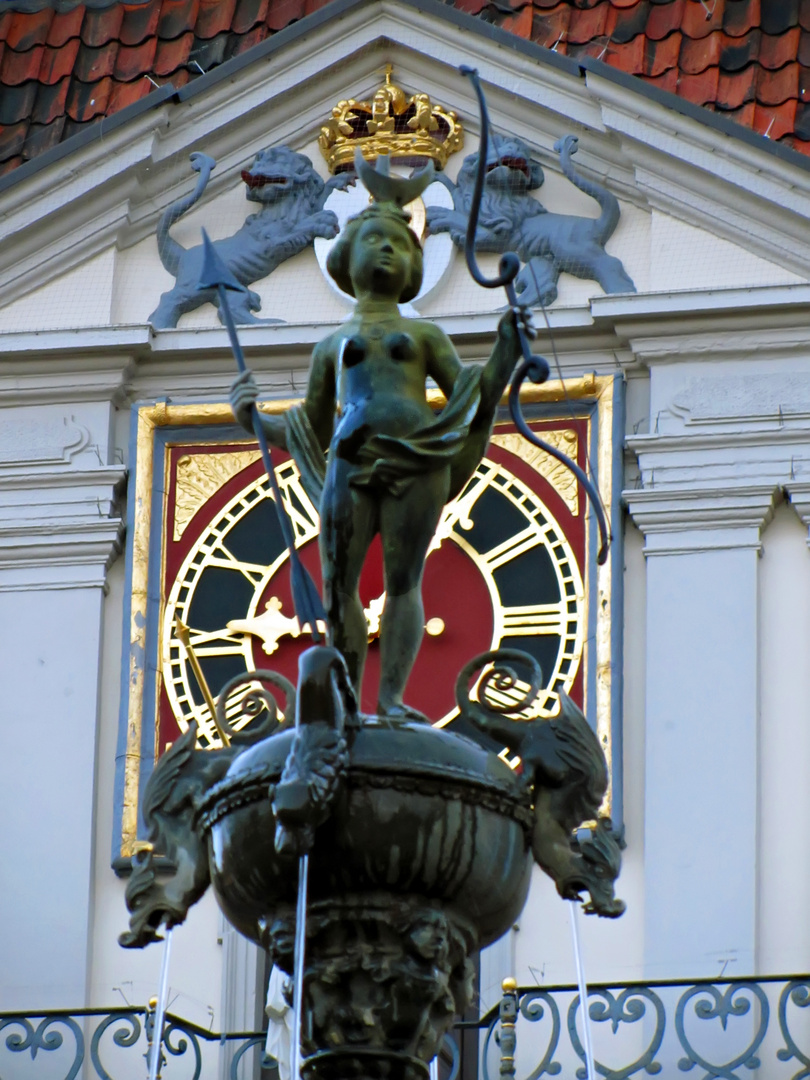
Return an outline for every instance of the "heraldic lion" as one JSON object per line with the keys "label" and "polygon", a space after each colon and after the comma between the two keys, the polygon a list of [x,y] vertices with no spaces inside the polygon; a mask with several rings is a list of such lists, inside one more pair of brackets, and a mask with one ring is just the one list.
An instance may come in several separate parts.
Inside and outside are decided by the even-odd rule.
{"label": "heraldic lion", "polygon": [[[558,279],[561,272],[597,281],[606,293],[635,292],[635,287],[619,259],[606,253],[604,245],[616,229],[621,211],[614,195],[599,184],[575,173],[570,158],[576,152],[578,140],[569,134],[555,144],[564,176],[599,203],[601,212],[597,219],[550,213],[530,193],[542,185],[544,178],[541,166],[532,160],[529,148],[519,138],[496,136],[489,146],[486,177],[474,249],[494,253],[516,252],[524,265],[514,283],[523,305],[545,306],[556,300]],[[473,153],[464,160],[456,183],[443,179],[453,196],[454,208],[428,207],[427,222],[431,233],[449,232],[455,245],[463,250],[479,156]]]}
{"label": "heraldic lion", "polygon": [[[282,145],[260,151],[249,169],[242,171],[247,200],[261,205],[259,211],[247,217],[243,225],[233,236],[213,241],[218,253],[245,291],[232,296],[231,307],[236,323],[279,323],[280,319],[258,319],[252,314],[261,308],[261,298],[247,286],[266,277],[282,263],[310,245],[316,236],[331,240],[339,231],[338,219],[333,212],[322,208],[332,190],[345,188],[355,180],[353,174],[341,174],[324,182],[315,171],[309,158]],[[149,320],[154,328],[175,327],[181,315],[209,302],[219,307],[216,289],[198,289],[203,259],[202,245],[186,249],[170,236],[170,228],[201,198],[216,162],[206,154],[196,152],[191,155],[192,167],[200,176],[194,191],[168,208],[162,215],[157,231],[158,249],[163,266],[176,278],[175,286],[163,294]]]}

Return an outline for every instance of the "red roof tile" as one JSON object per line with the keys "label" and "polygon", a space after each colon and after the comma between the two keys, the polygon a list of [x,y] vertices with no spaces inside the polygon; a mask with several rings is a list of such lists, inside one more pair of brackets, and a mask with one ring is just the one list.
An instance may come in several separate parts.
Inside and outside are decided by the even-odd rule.
{"label": "red roof tile", "polygon": [[[305,0],[270,0],[267,15],[267,22],[270,30],[278,30],[282,29],[291,23],[303,17],[305,13]],[[460,9],[476,15],[487,7],[487,2],[479,4],[479,0],[461,0]],[[470,6],[465,6],[466,2]]]}
{"label": "red roof tile", "polygon": [[85,45],[92,47],[100,47],[113,40],[117,40],[122,24],[124,12],[120,4],[116,3],[109,7],[98,9],[87,9],[82,23],[81,38]]}
{"label": "red roof tile", "polygon": [[603,60],[610,65],[630,74],[641,74],[644,68],[645,48],[645,40],[643,35],[639,35],[630,42],[625,45],[610,43]]}
{"label": "red roof tile", "polygon": [[259,23],[263,22],[266,18],[269,0],[238,0],[235,10],[231,26],[232,31],[239,36],[245,34]]}
{"label": "red roof tile", "polygon": [[760,22],[760,0],[726,0],[724,8],[723,29],[726,34],[733,37],[741,36],[747,33],[754,27],[758,27]]}
{"label": "red roof tile", "polygon": [[44,8],[40,11],[31,15],[19,13],[15,14],[5,35],[6,44],[12,49],[18,52],[24,52],[36,45],[41,45],[46,42],[49,30],[53,17],[53,9]]}
{"label": "red roof tile", "polygon": [[720,32],[715,32],[707,37],[696,39],[684,36],[682,42],[680,53],[680,69],[687,74],[698,74],[710,66],[719,66],[722,42],[722,36]]}
{"label": "red roof tile", "polygon": [[158,37],[166,39],[173,39],[184,33],[193,29],[197,17],[199,6],[199,0],[162,0],[161,11],[157,29]]}
{"label": "red roof tile", "polygon": [[23,147],[23,157],[28,160],[35,157],[59,144],[62,138],[66,117],[62,115],[47,124],[31,123]]}
{"label": "red roof tile", "polygon": [[730,111],[738,109],[746,103],[754,101],[757,75],[757,66],[752,64],[742,71],[731,73],[725,73],[721,71],[719,77],[716,104],[719,109]]}
{"label": "red roof tile", "polygon": [[760,26],[764,33],[771,34],[782,34],[791,27],[797,25],[799,14],[799,0],[767,0],[760,6]]}
{"label": "red roof tile", "polygon": [[240,35],[234,35],[232,56],[240,55],[257,44],[266,39],[268,35],[268,30],[267,26],[263,24],[259,24],[246,34]]}
{"label": "red roof tile", "polygon": [[72,74],[75,62],[81,43],[79,37],[70,39],[61,47],[46,47],[43,52],[42,59],[39,70],[39,80],[46,84],[53,84]]}
{"label": "red roof tile", "polygon": [[[32,13],[4,9],[0,0],[0,171],[4,171],[147,96],[157,86],[169,81],[178,88],[232,57],[242,55],[274,33],[330,2],[326,0],[90,0],[83,4],[67,0]],[[650,84],[712,110],[808,154],[810,146],[810,0],[446,0],[459,9],[570,57],[594,57]]]}
{"label": "red roof tile", "polygon": [[82,123],[106,114],[107,106],[112,87],[112,80],[108,77],[96,83],[83,83],[77,80],[71,80],[66,103],[66,113],[73,120]]}
{"label": "red roof tile", "polygon": [[756,107],[756,103],[752,101],[747,103],[740,108],[728,113],[727,117],[744,126],[749,128],[753,128],[754,116]]}
{"label": "red roof tile", "polygon": [[160,3],[154,0],[150,3],[122,4],[123,16],[120,34],[121,44],[127,46],[134,46],[140,44],[149,37],[156,35],[160,16]]}
{"label": "red roof tile", "polygon": [[153,88],[146,76],[142,76],[130,82],[115,82],[111,92],[108,107],[108,112],[113,113],[137,102],[150,93]]}
{"label": "red roof tile", "polygon": [[757,104],[754,111],[753,128],[759,133],[776,141],[794,130],[797,103],[795,99],[786,101],[776,106],[764,106]]}
{"label": "red roof tile", "polygon": [[646,36],[653,40],[662,40],[677,29],[681,27],[686,0],[673,0],[673,2],[665,5],[655,5],[651,8],[646,27]]}
{"label": "red roof tile", "polygon": [[[539,44],[550,49],[563,43],[566,36],[571,15],[571,9],[566,2],[558,3],[554,8],[536,14],[532,23],[531,18],[534,10],[530,7],[522,9],[529,12],[532,39]],[[509,23],[515,18],[507,16],[501,24],[510,29]]]}
{"label": "red roof tile", "polygon": [[7,46],[4,51],[0,71],[0,83],[4,86],[15,86],[27,81],[38,78],[44,47],[40,45],[20,54]]}
{"label": "red roof tile", "polygon": [[764,105],[779,105],[791,99],[795,102],[798,98],[799,88],[799,63],[792,63],[774,72],[760,68],[756,89],[756,97],[758,102]]}
{"label": "red roof tile", "polygon": [[801,33],[800,27],[796,26],[780,35],[762,34],[759,51],[759,63],[766,68],[775,70],[796,59],[798,52]]}
{"label": "red roof tile", "polygon": [[17,123],[3,126],[0,130],[0,161],[19,154],[24,143],[28,130],[29,124],[26,119]]}
{"label": "red roof tile", "polygon": [[138,45],[128,47],[122,45],[117,51],[113,73],[115,79],[126,82],[143,77],[143,72],[151,72],[157,47],[157,37],[150,37]]}
{"label": "red roof tile", "polygon": [[668,71],[674,69],[677,77],[678,60],[681,49],[682,35],[677,31],[661,41],[648,40],[646,45],[644,69],[643,74],[652,78],[656,78]]}
{"label": "red roof tile", "polygon": [[237,0],[200,0],[199,12],[195,27],[195,34],[198,38],[207,39],[230,30]]}
{"label": "red roof tile", "polygon": [[727,72],[739,71],[758,58],[762,33],[757,29],[752,29],[744,35],[735,38],[724,33],[722,37],[723,46],[720,56],[720,66]]}
{"label": "red roof tile", "polygon": [[507,16],[502,23],[502,27],[523,38],[529,39],[533,36],[532,32],[533,26],[533,9],[530,5],[526,5],[517,15],[511,16]]}
{"label": "red roof tile", "polygon": [[152,73],[161,76],[170,76],[185,64],[193,47],[194,37],[190,31],[175,39],[159,41],[152,67]]}
{"label": "red roof tile", "polygon": [[47,45],[59,48],[72,38],[78,38],[80,33],[85,11],[84,6],[80,4],[68,11],[62,12],[56,12],[50,26],[46,42]]}
{"label": "red roof tile", "polygon": [[719,76],[719,70],[717,66],[706,69],[699,74],[693,75],[682,73],[678,83],[678,95],[682,97],[696,105],[705,105],[709,103],[714,103],[717,99]]}
{"label": "red roof tile", "polygon": [[606,3],[601,3],[596,6],[585,9],[571,8],[570,18],[567,35],[568,44],[584,44],[604,34],[610,5]]}
{"label": "red roof tile", "polygon": [[66,76],[59,82],[52,85],[39,84],[35,102],[30,114],[32,125],[51,125],[53,121],[65,115],[66,102],[69,85],[69,80]]}
{"label": "red roof tile", "polygon": [[659,77],[645,77],[645,81],[659,89],[675,94],[677,90],[679,75],[677,68],[672,68]]}
{"label": "red roof tile", "polygon": [[688,37],[698,39],[706,37],[722,27],[725,0],[686,0],[681,27],[682,33]]}
{"label": "red roof tile", "polygon": [[73,73],[77,79],[83,82],[94,82],[112,74],[115,67],[116,57],[120,47],[118,41],[110,41],[105,45],[95,49],[83,44],[79,48],[74,67]]}

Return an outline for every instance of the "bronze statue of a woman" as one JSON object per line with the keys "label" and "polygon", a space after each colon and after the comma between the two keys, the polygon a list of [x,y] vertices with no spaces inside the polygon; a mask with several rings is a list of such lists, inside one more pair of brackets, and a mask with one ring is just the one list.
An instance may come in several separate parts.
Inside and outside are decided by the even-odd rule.
{"label": "bronze statue of a woman", "polygon": [[[421,586],[426,555],[445,504],[461,490],[485,452],[497,407],[519,353],[518,320],[528,325],[523,309],[509,310],[500,320],[492,355],[484,366],[463,367],[448,337],[432,322],[403,318],[397,306],[416,297],[422,280],[422,249],[402,206],[421,192],[433,178],[432,166],[406,181],[367,165],[358,151],[357,171],[377,201],[348,223],[329,254],[327,268],[338,285],[358,300],[352,318],[315,346],[304,404],[280,416],[261,415],[269,443],[288,450],[298,465],[304,486],[321,515],[320,551],[330,643],[342,651],[359,694],[369,635],[358,587],[364,560],[375,534],[381,534],[386,598],[380,628],[381,668],[378,709],[381,716],[422,717],[403,703],[403,694],[422,639],[424,622]],[[250,408],[259,393],[250,371],[235,380],[230,399],[236,419],[251,432]],[[437,415],[426,400],[426,379],[433,379],[448,401]]]}

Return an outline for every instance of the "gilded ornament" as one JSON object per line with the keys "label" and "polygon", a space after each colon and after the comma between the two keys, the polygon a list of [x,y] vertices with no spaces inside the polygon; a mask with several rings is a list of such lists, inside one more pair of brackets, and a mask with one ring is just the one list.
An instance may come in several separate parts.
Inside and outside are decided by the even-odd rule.
{"label": "gilded ornament", "polygon": [[259,451],[246,450],[222,453],[207,453],[183,455],[177,460],[173,536],[174,541],[181,539],[187,525],[198,511],[212,495],[237,473],[260,458]]}
{"label": "gilded ornament", "polygon": [[[577,516],[579,512],[578,487],[576,477],[562,464],[541,449],[526,443],[520,434],[516,433],[494,434],[491,438],[491,442],[522,458],[527,464],[542,476],[553,486],[565,503],[572,515]],[[566,429],[559,431],[544,431],[543,436],[546,442],[562,450],[570,457],[576,459],[578,448],[577,431],[570,429]]]}
{"label": "gilded ornament", "polygon": [[409,96],[392,81],[392,66],[387,64],[384,84],[375,92],[371,100],[359,101],[353,99],[341,100],[333,107],[331,117],[321,127],[319,145],[330,171],[334,174],[353,168],[355,152],[359,146],[366,161],[375,161],[381,154],[406,164],[427,158],[443,169],[451,155],[463,147],[464,136],[462,123],[454,112],[432,102],[427,93],[419,92]]}

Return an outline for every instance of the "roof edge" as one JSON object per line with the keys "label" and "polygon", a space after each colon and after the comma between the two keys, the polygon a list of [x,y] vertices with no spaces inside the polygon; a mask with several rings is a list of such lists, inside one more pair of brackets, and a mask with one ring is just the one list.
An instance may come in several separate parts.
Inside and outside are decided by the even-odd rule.
{"label": "roof edge", "polygon": [[95,123],[89,123],[86,129],[79,132],[34,158],[26,162],[0,178],[0,194],[22,181],[95,141],[98,141],[115,130],[141,115],[176,97],[177,92],[171,84],[167,84],[150,92],[146,97]]}
{"label": "roof edge", "polygon": [[594,58],[587,57],[579,62],[583,73],[590,73],[643,96],[675,112],[697,121],[706,126],[774,156],[784,162],[798,167],[810,173],[810,158],[791,148],[768,138],[716,112],[694,104],[675,94],[648,83],[636,76],[630,75]]}

